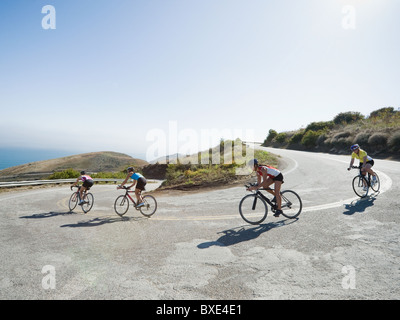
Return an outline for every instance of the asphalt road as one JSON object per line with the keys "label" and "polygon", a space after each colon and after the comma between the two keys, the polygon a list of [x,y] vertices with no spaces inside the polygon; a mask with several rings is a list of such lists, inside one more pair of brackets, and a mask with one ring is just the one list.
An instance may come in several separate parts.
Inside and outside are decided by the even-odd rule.
{"label": "asphalt road", "polygon": [[176,193],[156,194],[159,207],[153,218],[146,218],[131,207],[125,218],[121,218],[113,212],[114,199],[123,192],[112,186],[96,186],[91,189],[96,199],[93,209],[86,215],[78,209],[68,213],[68,200],[71,193],[68,187],[61,187],[0,193],[0,299],[241,299],[400,299],[400,218],[399,201],[400,162],[376,160],[375,168],[381,177],[381,192],[360,201],[352,191],[351,182],[357,171],[346,171],[350,157],[272,149],[274,153],[281,154],[286,164],[284,171],[285,181],[283,188],[295,190],[302,197],[304,208],[298,219],[292,220],[270,216],[259,226],[248,225],[239,216],[238,205],[242,197],[247,194],[243,186],[199,193]]}

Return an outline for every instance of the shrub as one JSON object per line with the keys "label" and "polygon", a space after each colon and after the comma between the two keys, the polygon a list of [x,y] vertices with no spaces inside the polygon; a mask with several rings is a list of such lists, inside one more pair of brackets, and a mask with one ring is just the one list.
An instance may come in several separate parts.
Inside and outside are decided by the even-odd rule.
{"label": "shrub", "polygon": [[306,131],[310,130],[315,131],[332,129],[334,127],[334,123],[335,122],[331,121],[326,122],[322,121],[320,122],[313,122],[308,125],[305,130]]}
{"label": "shrub", "polygon": [[279,143],[282,144],[284,144],[285,143],[287,138],[287,135],[284,131],[283,133],[279,133],[275,138],[274,140]]}
{"label": "shrub", "polygon": [[266,142],[270,143],[278,134],[278,132],[272,129],[271,130],[270,128],[269,133],[265,141]]}
{"label": "shrub", "polygon": [[396,131],[388,140],[388,146],[392,149],[390,150],[397,152],[395,151],[400,151],[400,131]]}
{"label": "shrub", "polygon": [[307,147],[315,147],[316,145],[317,140],[322,133],[323,133],[322,131],[318,131],[316,132],[312,130],[308,130],[304,135],[301,141],[301,144]]}
{"label": "shrub", "polygon": [[386,134],[380,133],[374,133],[368,140],[368,144],[373,148],[377,150],[382,150],[387,147],[388,137]]}
{"label": "shrub", "polygon": [[67,169],[60,172],[55,172],[48,177],[48,179],[52,180],[53,179],[67,179],[78,178],[80,175],[81,174],[77,171],[71,168],[72,169]]}
{"label": "shrub", "polygon": [[359,112],[346,112],[344,113],[340,113],[337,115],[335,117],[333,121],[336,125],[345,124],[349,124],[364,119],[364,116]]}
{"label": "shrub", "polygon": [[368,132],[361,132],[360,134],[359,132],[353,141],[354,145],[356,143],[362,146],[364,146],[368,145],[368,141],[370,137],[371,134]]}
{"label": "shrub", "polygon": [[290,144],[296,144],[300,143],[304,135],[304,132],[302,131],[297,133],[296,133],[290,138],[289,143]]}

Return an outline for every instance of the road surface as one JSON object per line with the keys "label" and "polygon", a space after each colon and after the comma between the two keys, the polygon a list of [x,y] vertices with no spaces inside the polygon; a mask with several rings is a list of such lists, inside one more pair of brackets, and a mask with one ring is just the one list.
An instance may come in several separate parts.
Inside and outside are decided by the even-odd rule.
{"label": "road surface", "polygon": [[358,172],[346,170],[351,157],[273,149],[268,150],[281,155],[285,163],[283,189],[293,189],[302,197],[304,208],[298,219],[274,218],[271,213],[261,226],[248,225],[239,217],[238,204],[247,191],[242,187],[194,193],[155,194],[160,208],[152,218],[146,218],[131,207],[124,219],[113,213],[113,201],[123,192],[114,186],[98,185],[91,188],[96,200],[93,209],[86,216],[78,209],[68,213],[68,200],[71,192],[67,186],[5,193],[0,194],[0,299],[249,299],[400,299],[400,201],[399,196],[400,162],[376,160],[375,168],[381,177],[381,192],[360,201],[351,188],[352,177]]}

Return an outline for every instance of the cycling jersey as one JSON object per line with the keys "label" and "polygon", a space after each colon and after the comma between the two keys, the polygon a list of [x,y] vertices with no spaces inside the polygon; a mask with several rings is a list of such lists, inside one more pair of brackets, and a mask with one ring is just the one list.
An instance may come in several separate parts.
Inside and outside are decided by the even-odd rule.
{"label": "cycling jersey", "polygon": [[280,174],[281,172],[277,169],[271,166],[259,166],[256,172],[260,176],[262,176],[262,172],[261,169],[264,168],[267,170],[267,176],[271,178],[274,178]]}
{"label": "cycling jersey", "polygon": [[80,177],[80,181],[81,179],[84,183],[86,180],[93,180],[92,177],[91,177],[88,175],[83,175]]}
{"label": "cycling jersey", "polygon": [[134,173],[130,178],[134,180],[137,180],[141,178],[144,178],[143,175],[142,175],[139,173]]}
{"label": "cycling jersey", "polygon": [[373,160],[369,155],[368,157],[367,152],[361,149],[359,149],[359,153],[358,154],[354,152],[352,154],[352,158],[355,159],[359,159],[361,164],[362,163],[364,162],[364,157],[367,157],[367,162]]}

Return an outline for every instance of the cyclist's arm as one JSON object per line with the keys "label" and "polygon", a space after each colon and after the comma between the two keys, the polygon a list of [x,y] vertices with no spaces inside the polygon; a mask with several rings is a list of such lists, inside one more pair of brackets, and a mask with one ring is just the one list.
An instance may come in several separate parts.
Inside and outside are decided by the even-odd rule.
{"label": "cyclist's arm", "polygon": [[136,186],[137,180],[133,180],[135,181],[132,183],[133,184],[128,187],[128,188],[132,188],[135,184]]}
{"label": "cyclist's arm", "polygon": [[355,159],[353,157],[350,162],[350,164],[348,170],[350,170],[354,163]]}
{"label": "cyclist's arm", "polygon": [[129,174],[125,179],[117,188],[119,187],[123,187],[126,183],[130,177]]}

